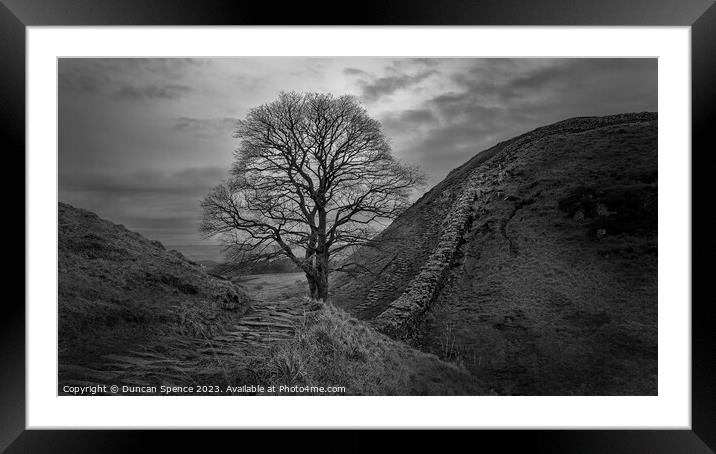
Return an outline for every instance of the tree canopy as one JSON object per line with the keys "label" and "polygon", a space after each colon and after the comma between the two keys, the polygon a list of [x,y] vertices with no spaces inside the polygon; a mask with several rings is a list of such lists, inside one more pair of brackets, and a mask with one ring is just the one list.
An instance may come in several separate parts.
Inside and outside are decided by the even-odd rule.
{"label": "tree canopy", "polygon": [[377,233],[375,228],[383,221],[394,218],[408,206],[412,189],[424,183],[424,177],[416,167],[406,165],[393,158],[388,141],[379,123],[370,117],[358,100],[351,96],[336,97],[330,94],[282,92],[275,101],[251,109],[244,120],[238,122],[233,136],[241,141],[235,153],[229,179],[212,190],[202,202],[203,214],[202,231],[211,236],[220,235],[228,242],[235,257],[269,259],[284,255],[306,274],[311,294],[314,298],[326,299],[328,295],[328,276],[331,257],[350,247],[364,243]]}

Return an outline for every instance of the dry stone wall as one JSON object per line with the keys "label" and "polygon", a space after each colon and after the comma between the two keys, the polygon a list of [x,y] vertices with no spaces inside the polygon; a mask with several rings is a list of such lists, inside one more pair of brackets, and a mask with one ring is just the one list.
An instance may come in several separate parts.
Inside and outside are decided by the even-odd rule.
{"label": "dry stone wall", "polygon": [[515,155],[532,143],[552,135],[559,134],[575,133],[618,124],[655,120],[656,113],[642,113],[638,114],[623,114],[604,117],[584,117],[567,120],[532,131],[502,144],[502,149],[470,173],[460,196],[454,203],[441,225],[442,235],[437,245],[419,272],[408,285],[405,291],[371,322],[375,328],[393,337],[408,337],[420,321],[441,288],[448,271],[454,261],[463,237],[474,216],[479,214],[479,206],[488,201],[490,197],[503,197],[500,186],[515,165]]}
{"label": "dry stone wall", "polygon": [[415,278],[411,281],[403,294],[389,305],[387,309],[375,318],[372,323],[378,330],[395,337],[402,337],[417,323],[420,317],[428,308],[430,303],[440,289],[446,274],[453,261],[463,236],[471,222],[475,203],[489,195],[501,179],[499,170],[486,172],[483,167],[472,173],[461,193],[441,225],[442,235],[437,245]]}

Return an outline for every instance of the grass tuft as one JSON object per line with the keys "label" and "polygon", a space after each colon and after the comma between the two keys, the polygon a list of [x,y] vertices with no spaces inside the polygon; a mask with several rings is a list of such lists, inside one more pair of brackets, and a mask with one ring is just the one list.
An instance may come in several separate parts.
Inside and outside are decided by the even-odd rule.
{"label": "grass tuft", "polygon": [[423,353],[379,333],[353,318],[345,312],[327,303],[319,310],[306,316],[298,326],[293,340],[276,346],[254,362],[251,367],[256,377],[262,384],[279,386],[343,386],[347,395],[454,395],[485,394],[476,379],[455,365],[440,360],[435,355]]}

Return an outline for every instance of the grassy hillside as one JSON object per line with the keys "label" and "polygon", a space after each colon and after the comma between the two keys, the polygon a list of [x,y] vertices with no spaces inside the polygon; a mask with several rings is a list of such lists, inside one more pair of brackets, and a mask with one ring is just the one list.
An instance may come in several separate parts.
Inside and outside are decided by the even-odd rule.
{"label": "grassy hillside", "polygon": [[108,384],[143,386],[219,386],[219,390],[208,395],[225,395],[235,393],[227,388],[250,384],[267,386],[276,385],[343,386],[347,395],[446,394],[483,394],[485,389],[465,370],[382,335],[341,311],[297,296],[306,292],[301,273],[244,276],[236,279],[246,283],[246,287],[208,275],[203,266],[188,260],[175,251],[166,251],[161,244],[100,218],[91,212],[59,204],[59,332],[60,394],[64,385]]}
{"label": "grassy hillside", "polygon": [[379,333],[332,305],[327,305],[320,310],[310,314],[301,321],[291,342],[281,344],[254,362],[251,378],[256,382],[279,386],[344,386],[346,395],[479,395],[489,393],[476,379],[460,367],[440,360],[437,356],[421,352]]}
{"label": "grassy hillside", "polygon": [[[416,325],[403,334],[415,346],[461,364],[500,394],[656,394],[657,386],[657,116],[647,113],[567,120],[526,134],[486,150],[453,172],[396,221],[376,240],[376,246],[359,252],[360,259],[371,263],[375,271],[341,279],[335,302],[363,319],[382,318],[407,288],[415,293],[421,272],[440,282],[430,282],[429,306]],[[445,263],[428,263],[446,228],[443,223],[466,189],[471,189],[469,208],[462,219],[454,253],[444,257]],[[397,312],[418,307],[409,301]]]}
{"label": "grassy hillside", "polygon": [[207,275],[202,266],[188,260],[176,251],[167,251],[159,242],[151,241],[136,233],[100,218],[94,213],[60,203],[58,209],[59,347],[60,363],[99,362],[102,354],[118,352],[170,333],[198,336],[211,335],[247,310],[249,299],[241,289],[231,283]]}

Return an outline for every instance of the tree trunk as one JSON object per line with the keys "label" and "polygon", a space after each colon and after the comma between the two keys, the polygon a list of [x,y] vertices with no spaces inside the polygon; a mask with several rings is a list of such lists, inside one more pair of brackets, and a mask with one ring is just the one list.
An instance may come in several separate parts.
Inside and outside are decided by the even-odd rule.
{"label": "tree trunk", "polygon": [[314,299],[318,299],[317,288],[316,280],[313,274],[314,273],[310,273],[306,272],[306,278],[309,288],[309,290],[310,298]]}
{"label": "tree trunk", "polygon": [[310,297],[313,299],[325,301],[328,299],[328,274],[329,270],[328,265],[328,258],[326,253],[321,255],[317,256],[314,269],[309,272],[305,272],[309,288]]}
{"label": "tree trunk", "polygon": [[318,300],[327,301],[328,297],[328,275],[329,271],[328,260],[329,262],[328,252],[325,250],[316,257],[316,277]]}

